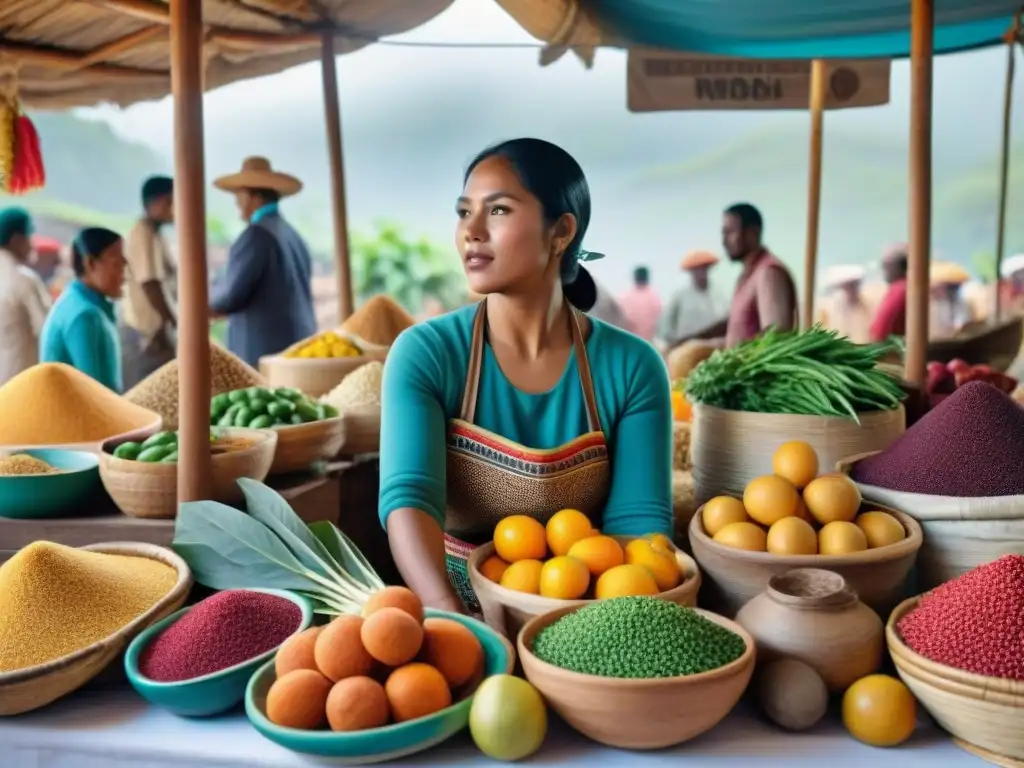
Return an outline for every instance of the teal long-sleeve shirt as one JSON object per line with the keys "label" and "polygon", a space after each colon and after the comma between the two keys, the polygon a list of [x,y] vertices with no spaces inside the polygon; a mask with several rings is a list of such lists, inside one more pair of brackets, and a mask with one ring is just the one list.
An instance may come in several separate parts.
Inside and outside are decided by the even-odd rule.
{"label": "teal long-sleeve shirt", "polygon": [[123,390],[122,362],[120,344],[113,305],[110,300],[79,280],[73,280],[65,289],[55,303],[43,326],[40,338],[40,362],[58,362],[70,365],[118,393]]}
{"label": "teal long-sleeve shirt", "polygon": [[[447,421],[459,417],[467,369],[476,304],[414,326],[403,333],[389,352],[384,372],[380,458],[379,516],[383,525],[392,511],[407,507],[425,511],[445,527]],[[616,535],[672,534],[671,470],[672,454],[672,412],[669,380],[665,364],[652,346],[634,335],[590,317],[592,329],[586,344],[602,426],[608,443],[612,474],[611,491],[599,525],[604,532]],[[545,394],[520,392],[505,378],[490,346],[485,343],[475,420],[476,425],[534,449],[552,449],[588,432],[585,406],[574,350],[557,385]]]}

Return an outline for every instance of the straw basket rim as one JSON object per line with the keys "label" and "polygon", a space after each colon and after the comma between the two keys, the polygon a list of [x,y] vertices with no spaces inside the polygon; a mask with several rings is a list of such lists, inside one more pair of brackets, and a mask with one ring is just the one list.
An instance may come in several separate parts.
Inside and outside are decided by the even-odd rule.
{"label": "straw basket rim", "polygon": [[[101,445],[100,462],[101,470],[112,470],[139,475],[162,475],[169,476],[177,473],[178,463],[145,462],[117,457],[109,449],[125,441],[112,437]],[[227,437],[250,437],[255,439],[251,445],[228,453],[211,455],[211,461],[214,467],[219,463],[229,458],[236,461],[241,458],[251,458],[262,452],[267,450],[267,442],[271,443],[270,450],[276,450],[278,439],[277,433],[269,429],[253,429],[245,427],[210,427]]]}
{"label": "straw basket rim", "polygon": [[701,545],[729,559],[756,564],[775,565],[785,564],[793,568],[814,568],[827,570],[845,566],[860,566],[891,561],[916,554],[923,544],[923,536],[920,524],[910,515],[886,505],[870,502],[869,506],[888,513],[899,521],[907,535],[898,542],[873,549],[842,555],[779,555],[767,552],[744,550],[719,543],[706,533],[703,525],[702,516],[706,503],[699,506],[690,521],[689,532],[691,539],[696,538]]}
{"label": "straw basket rim", "polygon": [[[819,424],[823,421],[827,421],[857,426],[857,422],[845,416],[779,413],[768,413],[728,409],[693,401],[692,406],[694,410],[701,409],[711,413],[726,414],[731,416],[748,417],[762,419],[786,420],[811,424]],[[857,412],[857,417],[861,420],[860,427],[864,428],[874,421],[887,421],[892,419],[894,414],[905,413],[905,406],[900,402],[896,408],[885,410],[877,410]]]}
{"label": "straw basket rim", "polygon": [[969,687],[977,692],[976,698],[984,700],[986,693],[993,693],[1001,697],[1012,697],[1018,700],[1017,706],[1024,708],[1024,681],[986,676],[962,670],[933,661],[912,650],[903,640],[899,633],[897,625],[900,620],[918,606],[923,597],[931,593],[926,593],[903,600],[892,612],[885,626],[886,639],[893,661],[898,665],[901,660],[945,682],[949,682]]}
{"label": "straw basket rim", "polygon": [[344,420],[344,414],[338,413],[340,415],[298,424],[289,424],[275,425],[259,431],[268,431],[291,437],[297,436],[301,437],[316,434],[321,432],[330,433],[332,429],[342,424]]}
{"label": "straw basket rim", "polygon": [[309,358],[287,357],[282,353],[260,357],[259,365],[275,366],[283,368],[314,369],[321,369],[348,368],[354,370],[372,362],[384,362],[389,347],[371,350],[364,350],[364,354],[345,357],[325,358]]}
{"label": "straw basket rim", "polygon": [[77,451],[97,454],[102,453],[103,446],[112,441],[126,442],[132,439],[151,435],[161,430],[164,423],[163,416],[150,411],[156,417],[154,421],[144,426],[123,433],[92,441],[87,441],[75,443],[13,444],[0,445],[0,452],[5,453],[18,452],[28,450],[62,450]]}
{"label": "straw basket rim", "polygon": [[79,547],[83,551],[152,559],[174,568],[177,575],[175,585],[156,603],[145,612],[112,634],[83,648],[39,665],[9,672],[0,672],[0,689],[7,685],[23,683],[36,678],[57,674],[92,656],[109,652],[128,637],[152,623],[153,617],[158,616],[172,606],[185,599],[193,583],[192,573],[187,563],[178,555],[170,549],[147,543],[119,541],[98,543]]}
{"label": "straw basket rim", "polygon": [[608,677],[587,674],[561,668],[540,659],[533,651],[533,642],[539,632],[565,616],[586,607],[585,605],[569,605],[532,617],[522,628],[517,636],[516,645],[520,658],[526,658],[547,676],[565,685],[574,686],[598,682],[605,684],[619,692],[630,691],[642,692],[679,685],[713,682],[730,678],[743,673],[754,663],[756,645],[750,633],[736,622],[721,615],[701,608],[690,608],[696,613],[741,637],[746,645],[743,654],[728,664],[697,674],[658,678],[643,678],[639,679]]}

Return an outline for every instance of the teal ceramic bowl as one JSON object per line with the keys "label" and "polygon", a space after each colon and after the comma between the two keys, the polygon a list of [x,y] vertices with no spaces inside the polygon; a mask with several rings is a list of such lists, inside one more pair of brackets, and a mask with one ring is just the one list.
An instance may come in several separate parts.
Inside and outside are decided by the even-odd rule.
{"label": "teal ceramic bowl", "polygon": [[[162,632],[186,614],[194,606],[189,606],[171,615],[139,634],[127,649],[124,664],[128,679],[137,692],[148,701],[182,717],[207,717],[225,713],[244,700],[248,682],[254,671],[276,654],[276,648],[245,662],[211,674],[179,682],[158,682],[145,677],[140,670],[139,661],[146,647]],[[264,590],[249,590],[277,596],[295,603],[301,609],[301,621],[296,633],[309,627],[313,618],[312,605],[304,598],[292,592],[268,589]]]}
{"label": "teal ceramic bowl", "polygon": [[76,505],[87,501],[100,486],[97,456],[91,452],[55,449],[30,449],[18,450],[11,453],[30,455],[47,463],[61,472],[50,474],[0,476],[0,517],[20,519],[39,519],[70,516]]}
{"label": "teal ceramic bowl", "polygon": [[[389,762],[424,750],[441,743],[467,726],[472,695],[468,695],[444,710],[419,719],[359,732],[306,731],[281,727],[272,723],[265,715],[267,693],[276,678],[273,661],[269,661],[254,674],[246,690],[245,705],[247,715],[257,731],[270,740],[294,752],[333,758],[335,762],[350,765]],[[481,642],[485,657],[485,677],[497,674],[511,674],[515,663],[514,649],[505,638],[483,623],[462,615],[427,609],[426,616],[452,619],[468,627]]]}

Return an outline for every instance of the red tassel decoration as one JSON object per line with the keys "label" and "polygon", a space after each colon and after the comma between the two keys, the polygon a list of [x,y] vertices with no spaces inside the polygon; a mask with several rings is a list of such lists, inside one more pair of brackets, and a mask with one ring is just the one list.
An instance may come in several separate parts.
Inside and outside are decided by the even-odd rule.
{"label": "red tassel decoration", "polygon": [[45,172],[38,133],[30,118],[19,110],[14,127],[14,150],[13,165],[7,185],[8,190],[11,194],[22,195],[42,188],[45,184]]}

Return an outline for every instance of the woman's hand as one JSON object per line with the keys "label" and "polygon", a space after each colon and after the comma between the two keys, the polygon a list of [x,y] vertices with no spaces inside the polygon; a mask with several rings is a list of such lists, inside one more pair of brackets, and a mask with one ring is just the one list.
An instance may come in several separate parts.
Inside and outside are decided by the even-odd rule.
{"label": "woman's hand", "polygon": [[431,596],[420,596],[425,607],[429,607],[438,610],[461,614],[465,614],[466,610],[464,604],[454,592],[454,591]]}

